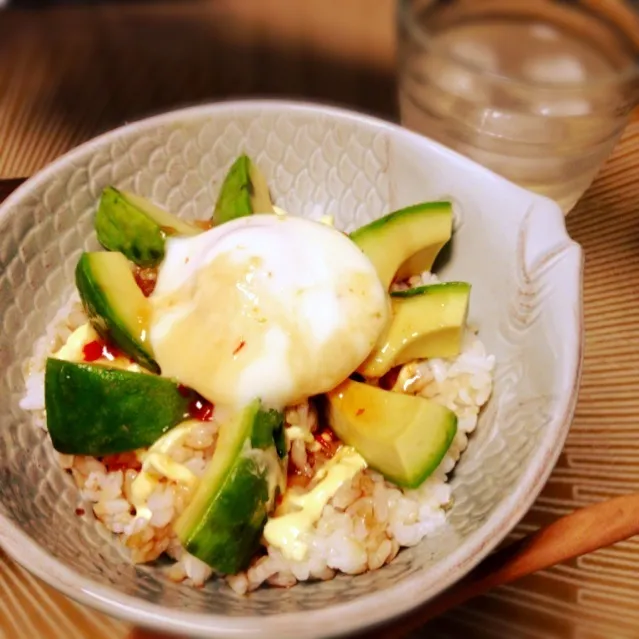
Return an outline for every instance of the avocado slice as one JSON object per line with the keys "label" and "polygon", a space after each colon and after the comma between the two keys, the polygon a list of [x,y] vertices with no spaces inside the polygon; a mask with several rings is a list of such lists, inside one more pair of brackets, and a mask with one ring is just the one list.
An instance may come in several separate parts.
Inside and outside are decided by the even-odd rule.
{"label": "avocado slice", "polygon": [[82,254],[76,268],[75,274],[76,284],[84,307],[94,328],[102,338],[113,343],[136,362],[153,372],[159,373],[160,369],[154,359],[149,337],[149,324],[151,312],[151,305],[136,283],[129,262],[121,252],[91,252]]}
{"label": "avocado slice", "polygon": [[418,359],[455,357],[459,354],[468,311],[470,292],[470,285],[463,282],[449,282],[419,287],[391,294],[392,319],[376,346],[367,359],[358,369],[359,373],[367,377],[381,377],[393,367]]}
{"label": "avocado slice", "polygon": [[137,265],[144,267],[156,266],[163,260],[165,249],[165,240],[167,236],[178,235],[190,236],[200,234],[202,230],[183,221],[140,196],[109,186],[103,189],[95,221],[95,227],[99,242],[108,250],[120,252]]}
{"label": "avocado slice", "polygon": [[216,225],[256,213],[274,213],[273,207],[267,183],[265,178],[259,169],[245,153],[238,157],[229,170],[221,187],[212,218],[212,223]]}
{"label": "avocado slice", "polygon": [[399,486],[407,488],[416,488],[436,469],[450,447],[457,430],[457,418],[454,412],[443,406],[422,397],[392,392],[349,379],[327,394],[329,423],[334,431],[343,442],[355,448],[371,467]]}
{"label": "avocado slice", "polygon": [[197,396],[191,391],[186,391],[171,380],[152,375],[127,371],[94,364],[76,363],[50,358],[46,361],[45,380],[45,403],[48,429],[55,449],[60,453],[99,456],[130,451],[149,446],[165,433],[188,417],[190,404]]}
{"label": "avocado slice", "polygon": [[284,489],[285,473],[273,440],[283,428],[284,416],[280,411],[263,409],[260,400],[255,400],[221,425],[214,455],[191,501],[174,525],[175,532],[187,551],[221,573],[232,574],[245,569],[258,548],[267,517],[273,508],[277,492]]}
{"label": "avocado slice", "polygon": [[391,213],[362,227],[351,233],[350,237],[366,255],[376,268],[379,278],[388,290],[393,280],[404,280],[411,276],[430,270],[437,255],[443,246],[450,240],[452,232],[452,207],[450,202],[443,201],[417,204]]}

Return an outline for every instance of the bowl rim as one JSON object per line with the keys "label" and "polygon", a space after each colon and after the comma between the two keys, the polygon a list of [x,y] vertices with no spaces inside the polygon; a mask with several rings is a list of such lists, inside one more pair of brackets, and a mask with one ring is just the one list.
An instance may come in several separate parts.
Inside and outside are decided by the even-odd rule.
{"label": "bowl rim", "polygon": [[583,294],[582,289],[583,259],[581,247],[568,236],[562,211],[554,201],[526,190],[443,145],[386,120],[338,106],[300,100],[264,99],[231,99],[182,108],[136,120],[97,136],[70,150],[20,185],[0,206],[0,222],[24,198],[55,175],[60,169],[85,154],[134,131],[204,116],[214,117],[229,112],[239,115],[243,113],[290,111],[334,118],[388,133],[418,145],[431,147],[457,164],[464,164],[499,186],[516,190],[546,204],[561,221],[561,239],[579,256],[578,265],[571,274],[578,310],[572,319],[574,334],[579,335],[578,347],[566,363],[573,384],[569,396],[558,398],[558,409],[530,463],[520,478],[517,488],[503,500],[481,526],[430,571],[428,582],[418,573],[404,579],[398,584],[357,598],[347,603],[331,604],[318,610],[282,613],[269,616],[230,617],[225,615],[182,611],[167,608],[118,591],[115,587],[98,583],[67,566],[43,549],[7,517],[0,513],[0,546],[14,560],[49,585],[76,601],[138,626],[202,637],[329,637],[372,628],[413,610],[447,588],[469,571],[497,546],[528,511],[550,475],[565,443],[577,401],[583,357]]}

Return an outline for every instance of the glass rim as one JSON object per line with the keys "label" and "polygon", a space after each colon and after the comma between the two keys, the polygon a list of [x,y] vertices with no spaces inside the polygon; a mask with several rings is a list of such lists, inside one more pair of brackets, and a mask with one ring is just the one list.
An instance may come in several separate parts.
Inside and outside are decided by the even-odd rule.
{"label": "glass rim", "polygon": [[639,46],[637,50],[637,58],[627,66],[617,72],[614,71],[585,82],[558,82],[535,80],[525,80],[506,75],[498,72],[484,69],[467,58],[457,55],[448,49],[435,46],[429,30],[424,27],[416,20],[412,5],[413,0],[397,0],[397,21],[405,26],[409,33],[418,43],[427,48],[438,51],[438,55],[449,60],[471,72],[502,83],[559,92],[574,91],[588,87],[594,87],[603,85],[620,84],[628,83],[639,79]]}

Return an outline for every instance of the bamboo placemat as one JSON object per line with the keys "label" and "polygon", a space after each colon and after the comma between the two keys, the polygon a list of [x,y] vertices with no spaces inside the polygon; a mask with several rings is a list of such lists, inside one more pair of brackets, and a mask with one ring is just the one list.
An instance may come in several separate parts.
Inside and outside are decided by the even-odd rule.
{"label": "bamboo placemat", "polygon": [[[199,2],[53,9],[42,12],[0,12],[0,179],[30,175],[76,144],[123,121],[181,104],[233,95],[288,95],[335,102],[392,117],[394,112],[393,67],[393,0],[214,0]],[[635,119],[589,191],[567,220],[570,233],[585,248],[586,266],[584,291],[586,342],[582,387],[574,423],[565,448],[547,486],[513,536],[520,536],[582,505],[639,489],[639,169],[639,119]],[[639,539],[633,539],[497,590],[428,626],[428,637],[623,639],[639,637]],[[0,550],[0,638],[130,639],[131,627],[70,602],[6,559]],[[0,200],[18,183],[0,181]]]}

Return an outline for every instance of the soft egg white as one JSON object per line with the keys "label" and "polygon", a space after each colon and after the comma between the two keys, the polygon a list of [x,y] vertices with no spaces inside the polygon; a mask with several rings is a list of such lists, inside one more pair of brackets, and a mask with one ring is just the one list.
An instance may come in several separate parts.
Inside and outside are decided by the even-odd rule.
{"label": "soft egg white", "polygon": [[167,239],[166,255],[158,275],[156,288],[150,298],[152,309],[150,340],[163,374],[188,385],[216,404],[240,406],[259,396],[265,404],[282,408],[331,389],[355,370],[373,348],[389,317],[388,297],[371,263],[348,237],[329,226],[297,217],[264,214],[240,218],[193,237]]}

